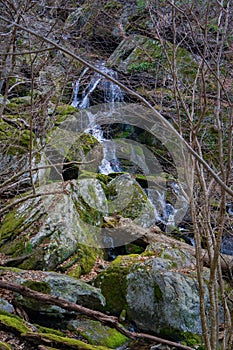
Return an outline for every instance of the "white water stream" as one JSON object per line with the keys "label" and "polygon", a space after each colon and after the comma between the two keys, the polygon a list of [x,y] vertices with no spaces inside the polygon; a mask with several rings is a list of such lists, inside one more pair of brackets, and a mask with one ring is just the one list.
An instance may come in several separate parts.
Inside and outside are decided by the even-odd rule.
{"label": "white water stream", "polygon": [[[85,68],[76,82],[73,87],[74,91],[72,106],[76,107],[80,110],[85,109],[86,114],[88,117],[88,126],[85,131],[86,132],[92,134],[103,146],[103,157],[101,165],[99,167],[99,173],[106,174],[122,171],[119,159],[117,157],[117,145],[111,140],[105,138],[101,126],[97,123],[95,114],[87,109],[90,107],[91,95],[98,86],[103,93],[103,102],[111,106],[111,110],[114,111],[114,103],[123,102],[124,98],[124,92],[115,84],[109,81],[96,72],[92,73],[89,84],[88,84],[80,95],[80,87],[82,83],[82,78],[89,72],[89,68]],[[161,222],[166,227],[171,226],[169,227],[175,226],[175,217],[178,211],[171,204],[166,202],[166,187],[164,190],[150,189],[146,192],[149,200],[154,208],[155,222]],[[149,169],[144,159],[138,159],[139,155],[135,153],[134,147],[131,144],[131,153],[130,160],[137,165],[142,164],[142,168],[144,169],[146,174],[150,173]],[[102,71],[106,73],[117,80],[117,73],[111,69],[106,67],[103,63],[100,63],[96,66]]]}

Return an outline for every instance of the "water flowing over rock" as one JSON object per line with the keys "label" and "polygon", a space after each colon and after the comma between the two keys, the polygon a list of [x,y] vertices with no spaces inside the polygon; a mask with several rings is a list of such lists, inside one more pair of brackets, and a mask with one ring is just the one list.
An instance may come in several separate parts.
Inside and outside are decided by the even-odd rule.
{"label": "water flowing over rock", "polygon": [[[78,99],[78,95],[83,77],[89,69],[85,68],[76,83],[74,93],[74,98],[72,104],[80,109],[80,120],[77,129],[81,128],[95,137],[103,147],[103,158],[100,164],[97,166],[96,171],[106,175],[116,172],[125,172],[135,174],[142,172],[145,176],[152,174],[163,172],[162,167],[152,152],[144,145],[132,140],[112,137],[110,132],[110,139],[106,139],[107,132],[104,134],[103,128],[107,126],[110,130],[112,124],[119,122],[126,123],[125,119],[121,120],[117,114],[125,113],[124,109],[124,105],[118,103],[123,100],[124,95],[119,87],[114,84],[109,82],[99,74],[94,73],[88,85],[83,91],[82,95]],[[171,201],[167,201],[167,188],[161,189],[156,188],[147,190],[144,188],[148,197],[148,201],[154,208],[154,221],[159,221],[169,230],[175,228],[180,216],[181,218],[188,209],[187,199],[179,193],[179,189],[175,190],[179,203],[175,206]],[[89,98],[101,83],[103,87],[104,99],[105,104],[89,108]],[[105,67],[103,63],[97,68],[116,78],[116,73],[112,70]],[[147,213],[148,222],[148,226],[152,223],[151,216]],[[132,108],[131,115],[128,122],[130,123],[134,115],[133,106]],[[88,166],[82,166],[79,168],[89,171]],[[164,129],[160,132],[156,131],[158,135],[162,133],[166,133]],[[178,187],[174,181],[173,188]],[[89,157],[91,161],[91,155],[95,157],[92,152]],[[150,212],[146,207],[144,212]],[[139,119],[136,112],[135,119]],[[172,136],[168,132],[168,139]],[[140,125],[143,129],[146,125]],[[169,141],[165,138],[164,142]],[[159,124],[155,127],[161,127]]]}
{"label": "water flowing over rock", "polygon": [[[100,74],[96,72],[94,72],[88,85],[83,91],[81,96],[77,95],[79,94],[81,80],[88,70],[86,67],[81,74],[79,78],[74,85],[74,95],[72,103],[72,106],[77,107],[80,109],[87,109],[90,105],[90,98],[92,94],[97,88],[101,90],[103,95],[103,103],[109,103],[122,102],[124,99],[124,93],[119,86],[108,80]],[[118,79],[117,73],[111,69],[106,67],[103,63],[97,63],[96,66],[99,69],[104,73],[108,74],[111,78]]]}

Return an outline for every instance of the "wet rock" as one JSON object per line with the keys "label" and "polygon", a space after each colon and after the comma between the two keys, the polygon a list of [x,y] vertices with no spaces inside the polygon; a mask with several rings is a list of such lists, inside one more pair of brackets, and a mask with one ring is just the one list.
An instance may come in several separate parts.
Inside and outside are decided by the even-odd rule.
{"label": "wet rock", "polygon": [[[4,331],[0,334],[6,335],[6,339],[11,341],[9,342],[0,342],[0,348],[3,350],[20,349],[18,348],[31,349],[35,349],[38,345],[38,343],[42,344],[46,344],[46,349],[54,349],[61,348],[83,350],[94,350],[92,349],[101,350],[108,350],[109,348],[103,346],[93,345],[73,338],[69,336],[66,332],[62,332],[55,329],[50,328],[27,322],[18,316],[7,313],[2,313],[0,309],[0,328]],[[14,336],[12,339],[11,333],[14,332]],[[11,347],[10,343],[14,346],[12,347]]]}

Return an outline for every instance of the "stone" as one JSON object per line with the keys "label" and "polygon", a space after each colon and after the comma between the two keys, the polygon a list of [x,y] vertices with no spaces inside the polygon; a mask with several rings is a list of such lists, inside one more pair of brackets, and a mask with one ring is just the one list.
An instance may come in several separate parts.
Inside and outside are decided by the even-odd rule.
{"label": "stone", "polygon": [[144,227],[150,227],[154,222],[154,211],[153,207],[146,194],[141,187],[133,177],[129,174],[122,174],[109,182],[108,186],[109,194],[109,198],[111,202],[109,202],[109,214],[116,213],[123,217],[132,219],[135,224]]}
{"label": "stone", "polygon": [[[52,272],[39,272],[33,273],[31,270],[29,278],[26,271],[23,271],[15,275],[16,281],[22,285],[41,292],[62,298],[73,303],[75,303],[94,309],[102,308],[105,304],[105,299],[98,289],[82,281],[65,275]],[[17,299],[19,303],[29,311],[40,312],[40,313],[55,317],[62,318],[68,312],[56,306],[39,305],[41,304],[31,299],[20,296]]]}
{"label": "stone", "polygon": [[2,298],[0,298],[0,310],[6,311],[6,312],[10,313],[14,313],[14,308],[12,304],[11,304],[6,300]]}
{"label": "stone", "polygon": [[[106,299],[106,305],[105,309],[119,316],[126,309],[126,318],[128,322],[132,322],[141,330],[148,333],[152,332],[164,336],[172,336],[176,333],[177,339],[189,340],[191,333],[200,340],[202,329],[200,315],[199,290],[197,280],[196,264],[195,259],[188,251],[184,250],[184,244],[180,250],[177,242],[176,247],[166,242],[159,241],[153,243],[146,248],[145,252],[138,254],[133,254],[126,256],[118,256],[109,266],[106,270],[101,272],[94,281],[94,285],[100,288]],[[208,291],[208,287],[207,282],[204,284],[205,296],[205,304],[207,311],[209,306]],[[220,308],[218,317],[221,323],[224,319],[224,311]],[[206,267],[203,272],[207,281],[209,276],[209,271]]]}
{"label": "stone", "polygon": [[[94,265],[97,256],[101,255],[95,235],[95,227],[92,226],[92,214],[96,213],[96,220],[100,218],[98,212],[94,207],[91,211],[89,206],[82,197],[78,184],[74,179],[73,182],[65,184],[65,188],[61,183],[54,183],[49,185],[41,186],[39,190],[44,195],[24,202],[5,216],[0,229],[0,238],[3,243],[0,249],[8,258],[24,256],[23,262],[18,263],[19,267],[25,269],[70,271],[77,277],[82,273],[88,273]],[[100,192],[98,186],[93,195],[97,199]],[[73,264],[76,271],[72,270]],[[103,201],[105,196],[103,192]],[[91,200],[89,196],[89,205]]]}
{"label": "stone", "polygon": [[115,349],[120,347],[124,345],[129,339],[115,329],[106,326],[94,320],[89,319],[83,316],[78,316],[77,318],[68,322],[67,328],[78,335],[80,335],[86,339],[91,344],[96,345],[100,345]]}

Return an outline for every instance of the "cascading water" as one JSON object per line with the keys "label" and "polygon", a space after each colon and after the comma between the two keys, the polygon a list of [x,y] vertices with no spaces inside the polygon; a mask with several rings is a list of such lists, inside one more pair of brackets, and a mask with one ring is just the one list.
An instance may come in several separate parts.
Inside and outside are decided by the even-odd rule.
{"label": "cascading water", "polygon": [[[88,68],[85,68],[76,82],[74,86],[74,95],[73,100],[71,105],[80,109],[87,109],[90,105],[90,96],[97,87],[99,85],[103,91],[104,95],[104,103],[111,103],[113,106],[115,102],[123,102],[124,98],[124,92],[120,88],[120,87],[104,78],[101,74],[95,72],[90,82],[84,90],[80,99],[78,96],[81,80],[88,70]],[[103,145],[104,156],[102,162],[99,168],[99,171],[104,174],[108,174],[112,172],[121,171],[118,160],[116,156],[116,151],[114,142],[111,141],[104,138],[102,129],[100,125],[96,124],[95,117],[91,112],[88,113],[89,121],[89,125],[85,132],[90,133]],[[103,63],[96,65],[100,70],[112,77],[116,79],[118,78],[117,73],[111,69],[106,67]]]}
{"label": "cascading water", "polygon": [[[98,85],[100,85],[104,93],[104,103],[108,103],[123,102],[124,98],[124,93],[119,86],[110,81],[109,81],[100,74],[95,72],[90,82],[84,90],[80,99],[78,96],[80,87],[81,80],[86,73],[90,68],[86,67],[81,74],[79,78],[74,85],[74,95],[73,100],[71,105],[80,109],[87,109],[90,105],[90,97],[91,93],[95,90]],[[95,66],[103,72],[107,74],[114,79],[118,79],[117,73],[111,69],[106,67],[103,62]]]}
{"label": "cascading water", "polygon": [[[103,174],[107,174],[115,172],[121,172],[122,170],[119,159],[117,157],[117,146],[115,142],[105,138],[102,128],[96,121],[96,115],[91,112],[88,108],[90,105],[91,95],[98,86],[103,92],[103,102],[111,105],[113,110],[115,103],[124,101],[124,92],[115,84],[96,72],[92,75],[89,83],[83,91],[82,94],[79,94],[81,82],[82,79],[89,70],[89,68],[85,68],[74,85],[74,94],[72,104],[72,106],[76,107],[80,110],[85,110],[86,114],[88,117],[88,126],[85,131],[85,132],[93,135],[103,146],[103,157],[101,165],[99,167],[99,172]],[[166,228],[168,225],[175,226],[175,216],[177,211],[171,204],[166,202],[166,188],[162,190],[151,189],[146,192],[149,200],[154,208],[155,222],[161,222]],[[141,155],[136,153],[132,144],[130,146],[131,150],[131,154],[130,158],[131,162],[140,166],[146,174],[150,173],[149,169],[144,159],[140,159]],[[100,70],[117,80],[117,73],[111,69],[106,67],[103,63],[99,63],[97,66]]]}

